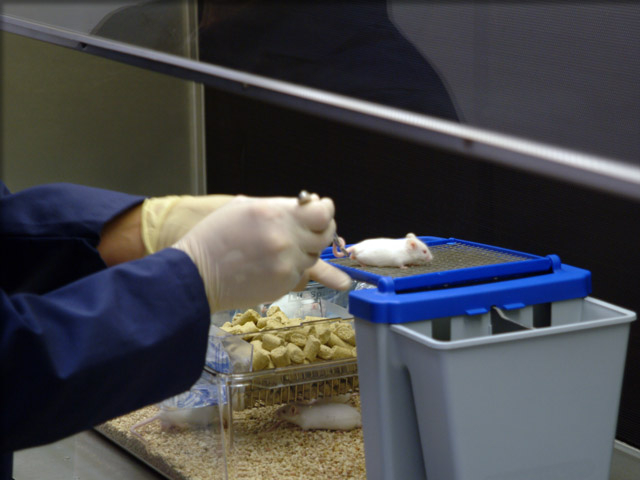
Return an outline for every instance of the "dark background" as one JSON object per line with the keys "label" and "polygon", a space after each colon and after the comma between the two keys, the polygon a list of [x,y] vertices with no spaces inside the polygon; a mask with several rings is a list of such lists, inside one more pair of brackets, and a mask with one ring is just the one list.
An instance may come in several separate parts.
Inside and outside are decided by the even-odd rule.
{"label": "dark background", "polygon": [[[423,235],[459,238],[540,255],[557,254],[566,263],[590,270],[593,275],[593,296],[635,311],[640,311],[640,277],[636,271],[639,264],[640,205],[623,198],[555,180],[497,166],[487,162],[428,147],[232,94],[208,89],[206,95],[207,155],[207,185],[210,193],[241,193],[251,195],[295,195],[303,188],[334,199],[339,233],[350,243],[376,236],[400,237],[409,232]],[[623,442],[640,448],[640,373],[636,365],[640,365],[640,322],[632,323],[617,436]]]}

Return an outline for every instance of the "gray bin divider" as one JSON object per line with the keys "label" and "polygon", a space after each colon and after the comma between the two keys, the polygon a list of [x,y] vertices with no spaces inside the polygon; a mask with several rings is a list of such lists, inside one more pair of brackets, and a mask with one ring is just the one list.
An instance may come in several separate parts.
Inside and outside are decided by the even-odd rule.
{"label": "gray bin divider", "polygon": [[430,320],[395,325],[379,324],[356,318],[356,327],[367,475],[369,479],[494,480],[539,479],[608,480],[630,322],[636,318],[634,312],[588,297],[551,309],[551,316],[566,314],[574,323],[551,321],[549,326],[493,335],[475,336],[447,341],[434,339]]}

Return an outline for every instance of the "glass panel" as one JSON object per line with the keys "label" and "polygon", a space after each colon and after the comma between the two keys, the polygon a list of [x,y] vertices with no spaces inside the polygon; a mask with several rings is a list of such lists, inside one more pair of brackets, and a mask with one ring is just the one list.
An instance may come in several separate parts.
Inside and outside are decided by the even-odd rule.
{"label": "glass panel", "polygon": [[357,2],[317,1],[232,0],[135,1],[130,0],[81,4],[76,2],[6,3],[4,13],[80,32],[192,58],[199,47],[199,61],[421,113],[633,163],[639,163],[637,153],[640,149],[640,92],[635,81],[640,74],[640,5],[636,2],[467,2],[375,0]]}
{"label": "glass panel", "polygon": [[0,31],[0,89],[2,96],[0,103],[0,176],[13,192],[42,183],[65,181],[147,195],[205,193],[204,160],[204,123],[201,118],[203,88],[198,84],[18,35]]}
{"label": "glass panel", "polygon": [[22,2],[9,0],[2,3],[2,13],[34,22],[57,27],[84,34],[90,34],[101,22],[115,11],[141,3],[139,0],[127,0],[82,3],[69,1],[51,2]]}
{"label": "glass panel", "polygon": [[[213,192],[294,195],[303,187],[336,199],[341,233],[348,239],[416,233],[447,235],[544,254],[557,252],[574,264],[592,269],[598,295],[637,309],[638,276],[629,275],[629,267],[639,264],[637,247],[640,187],[640,1],[549,2],[406,0],[323,1],[289,0],[39,2],[3,1],[1,13],[60,28],[47,34],[70,41],[60,43],[81,50],[83,41],[94,40],[94,53],[125,52],[130,45],[148,48],[134,53],[145,59],[180,66],[205,84],[222,75],[218,65],[416,112],[452,119],[462,124],[432,121],[427,117],[357,109],[353,103],[330,103],[326,96],[300,95],[288,84],[262,102],[266,83],[243,91],[233,79],[235,89],[209,88],[205,92],[208,188]],[[142,68],[113,80],[120,70],[104,61],[95,69],[95,57],[64,49],[68,61],[54,53],[24,55],[7,40],[1,46],[14,52],[1,56],[12,69],[3,68],[4,93],[20,90],[23,96],[5,95],[3,117],[5,123],[4,176],[32,152],[21,145],[57,146],[59,129],[83,134],[88,125],[103,133],[104,118],[124,131],[111,144],[124,162],[131,158],[173,165],[173,159],[189,156],[164,146],[180,135],[187,146],[191,134],[166,122],[164,116],[183,125],[189,115],[199,130],[201,111],[180,104],[199,104],[200,97],[181,85],[168,92],[168,76],[150,84]],[[621,439],[638,444],[640,437],[630,418],[637,418],[637,365],[639,335],[630,340],[626,393],[621,404]],[[626,162],[626,168],[533,145],[506,141],[494,131]],[[71,125],[48,113],[69,111],[66,104],[98,111],[95,123],[74,115]],[[288,97],[311,99],[318,108],[297,111]],[[133,139],[143,153],[128,147],[125,134],[142,130],[155,133]],[[338,114],[322,116],[328,103],[340,107]],[[617,198],[623,185],[636,203]],[[19,75],[34,64],[39,66],[38,75]],[[65,98],[79,98],[75,89],[85,92],[84,101],[67,102]],[[597,183],[607,194],[580,187]],[[57,155],[73,158],[66,150],[48,148]],[[465,125],[484,129],[482,139]],[[160,174],[158,180],[163,192],[168,176]],[[123,95],[119,86],[129,84],[130,90]],[[40,37],[37,29],[21,33]],[[53,157],[37,156],[50,165]],[[31,142],[36,129],[41,141]],[[144,110],[146,118],[130,115]],[[141,162],[124,165],[142,169]],[[59,94],[65,88],[75,96]],[[589,172],[601,178],[591,182]],[[164,150],[163,162],[155,153]]]}
{"label": "glass panel", "polygon": [[499,1],[465,2],[389,0],[389,12],[393,22],[402,33],[440,73],[446,84],[463,122],[485,128],[608,157],[640,163],[637,153],[640,149],[640,89],[637,84],[640,73],[640,3],[619,1],[561,2],[505,2]]}
{"label": "glass panel", "polygon": [[22,3],[10,1],[3,5],[2,13],[35,23],[63,29],[69,32],[106,38],[127,44],[195,59],[196,53],[194,46],[197,42],[197,3],[190,0],[148,1],[132,0],[103,1],[83,3],[67,1],[55,2],[28,2]]}
{"label": "glass panel", "polygon": [[274,1],[222,2],[208,2],[202,11],[200,37],[200,60],[204,61],[374,102],[449,119],[457,118],[451,99],[439,75],[426,59],[401,33],[393,24],[387,12],[385,0],[360,2],[278,2]]}

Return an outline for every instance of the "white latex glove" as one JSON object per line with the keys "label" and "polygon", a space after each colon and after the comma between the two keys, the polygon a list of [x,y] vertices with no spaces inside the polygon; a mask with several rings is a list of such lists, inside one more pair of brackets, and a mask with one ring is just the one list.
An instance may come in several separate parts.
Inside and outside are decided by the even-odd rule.
{"label": "white latex glove", "polygon": [[261,303],[275,300],[293,289],[302,286],[310,277],[331,288],[346,289],[351,286],[351,279],[347,274],[336,268],[318,260],[319,253],[331,243],[335,229],[333,201],[329,199],[319,199],[316,195],[314,200],[304,205],[299,205],[296,198],[257,198],[239,197],[216,210],[199,223],[173,246],[187,253],[195,263],[203,280],[212,312],[234,308],[244,308]]}
{"label": "white latex glove", "polygon": [[180,239],[200,221],[213,211],[235,198],[233,195],[216,194],[218,195],[188,196],[170,196],[149,198],[144,201],[142,207],[141,230],[142,239],[147,253],[152,253],[171,246]]}

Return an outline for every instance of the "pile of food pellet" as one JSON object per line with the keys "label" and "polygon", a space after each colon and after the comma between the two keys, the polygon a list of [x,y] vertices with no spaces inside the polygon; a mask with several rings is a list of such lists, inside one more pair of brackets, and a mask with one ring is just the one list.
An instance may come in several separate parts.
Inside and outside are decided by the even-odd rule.
{"label": "pile of food pellet", "polygon": [[302,318],[290,318],[277,306],[271,306],[264,317],[252,309],[236,314],[231,321],[222,325],[221,329],[233,335],[239,335],[253,346],[252,372],[298,364],[307,364],[324,360],[337,360],[357,357],[355,335],[351,321],[331,321],[323,317],[306,316]]}
{"label": "pile of food pellet", "polygon": [[[308,480],[333,478],[361,480],[366,478],[364,448],[361,428],[349,431],[303,430],[295,425],[284,423],[277,426],[275,412],[279,406],[266,406],[234,412],[233,417],[234,444],[228,462],[230,479],[304,479]],[[130,433],[130,428],[137,423],[156,414],[158,408],[150,406],[100,425],[97,430],[172,480],[215,480],[222,479],[224,459],[220,449],[220,435],[208,430],[187,429],[162,431],[158,420],[140,428],[139,433],[144,437],[144,442]],[[353,396],[350,402],[359,409],[359,396]]]}

